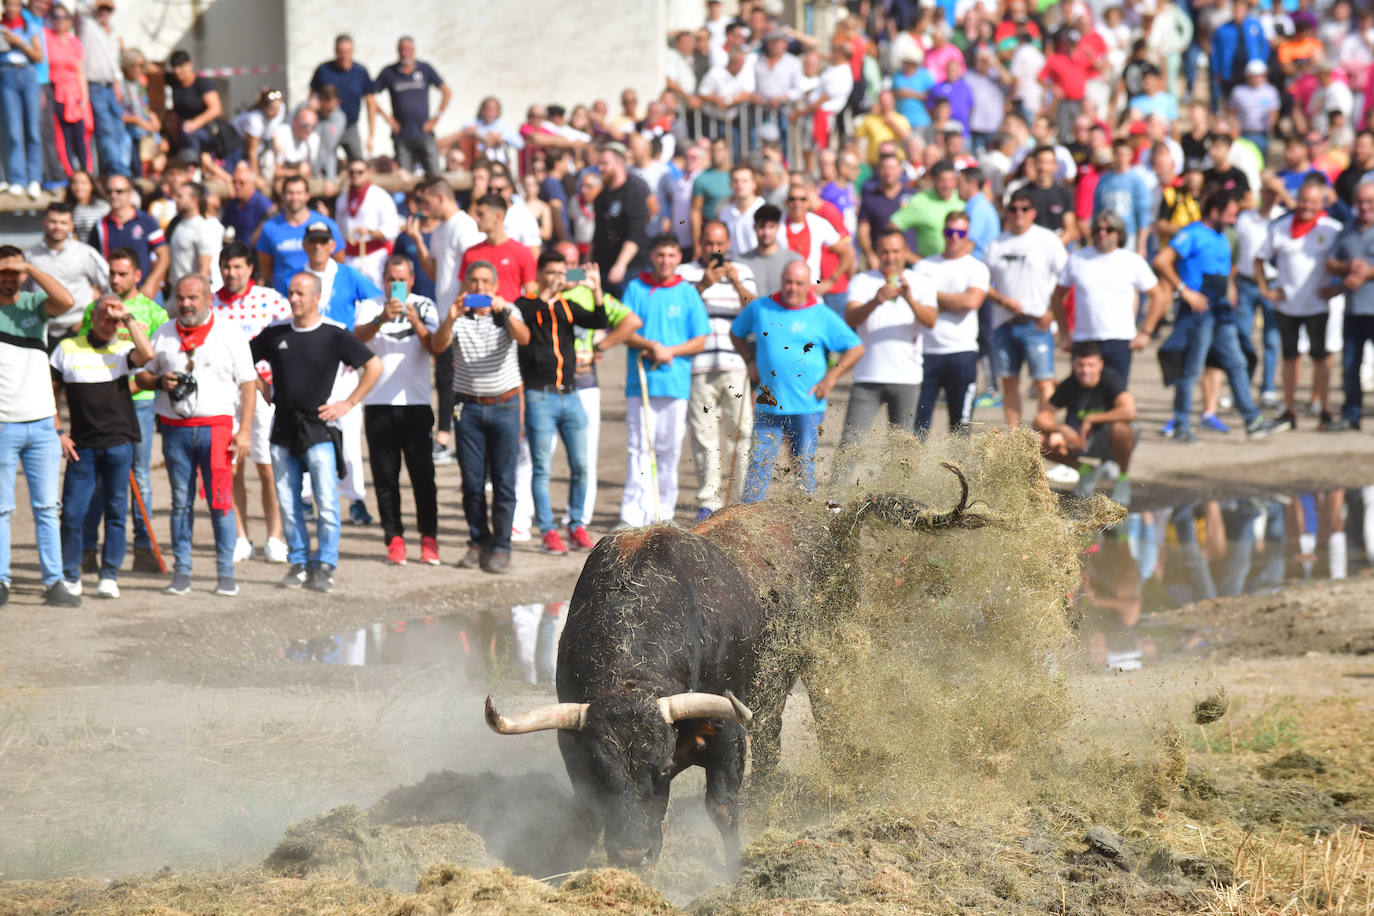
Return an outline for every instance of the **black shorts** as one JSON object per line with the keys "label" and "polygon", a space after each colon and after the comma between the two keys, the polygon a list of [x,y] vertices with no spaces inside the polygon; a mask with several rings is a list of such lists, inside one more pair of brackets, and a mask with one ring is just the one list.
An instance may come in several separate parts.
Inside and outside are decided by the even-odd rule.
{"label": "black shorts", "polygon": [[1275,312],[1281,341],[1281,355],[1284,360],[1294,360],[1299,358],[1299,333],[1302,328],[1306,328],[1310,346],[1309,355],[1315,360],[1325,359],[1327,355],[1326,337],[1329,313],[1324,312],[1319,314],[1300,317],[1287,315],[1281,312]]}

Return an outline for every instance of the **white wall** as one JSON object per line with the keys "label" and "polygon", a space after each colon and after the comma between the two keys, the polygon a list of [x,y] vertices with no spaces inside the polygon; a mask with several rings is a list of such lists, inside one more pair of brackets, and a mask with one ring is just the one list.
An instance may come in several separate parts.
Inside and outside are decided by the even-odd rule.
{"label": "white wall", "polygon": [[[474,116],[481,97],[494,93],[503,103],[504,117],[515,125],[523,121],[525,108],[532,102],[572,104],[605,97],[614,113],[621,89],[634,88],[642,99],[662,89],[666,49],[665,0],[394,0],[384,5],[375,0],[286,0],[287,93],[292,104],[305,97],[315,65],[332,57],[335,33],[347,31],[354,37],[355,57],[374,74],[396,60],[395,43],[404,34],[415,38],[418,58],[432,64],[452,89],[454,98],[436,133],[443,136]],[[377,154],[388,152],[390,144],[380,118]],[[246,0],[220,0],[237,4]]]}

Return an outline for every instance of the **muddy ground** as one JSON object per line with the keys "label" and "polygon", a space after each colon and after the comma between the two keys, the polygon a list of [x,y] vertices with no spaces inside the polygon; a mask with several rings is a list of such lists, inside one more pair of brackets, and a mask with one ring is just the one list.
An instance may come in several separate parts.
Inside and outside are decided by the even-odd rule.
{"label": "muddy ground", "polygon": [[[789,708],[788,755],[801,787],[794,796],[753,805],[747,824],[748,847],[739,875],[725,875],[718,841],[700,809],[700,778],[686,773],[675,787],[665,862],[641,875],[580,868],[605,861],[578,834],[553,738],[532,735],[514,746],[482,726],[480,698],[495,688],[512,710],[546,700],[549,689],[523,685],[511,663],[488,664],[485,649],[507,638],[500,624],[510,605],[566,600],[579,571],[578,555],[554,559],[521,547],[506,579],[444,567],[385,567],[378,529],[345,528],[337,591],[329,596],[275,591],[282,569],[253,560],[239,566],[241,597],[214,598],[209,550],[196,551],[196,594],[178,601],[159,594],[160,580],[125,574],[122,599],[64,612],[40,606],[30,519],[22,507],[14,516],[16,589],[0,625],[0,912],[674,912],[722,913],[1073,912],[1300,912],[1366,912],[1371,892],[1366,837],[1374,810],[1374,577],[1300,586],[1272,595],[1202,602],[1157,616],[1157,622],[1206,631],[1206,640],[1134,672],[1112,673],[1068,656],[1073,717],[1042,764],[985,779],[913,808],[846,807],[805,782],[813,750],[804,694]],[[1167,413],[1166,393],[1148,383],[1138,390],[1145,430],[1133,472],[1137,505],[1374,482],[1374,435],[1295,432],[1252,444],[1235,432],[1187,449],[1151,435]],[[291,660],[293,640],[457,612],[467,615],[462,651],[394,664],[356,667]],[[624,441],[620,367],[607,365],[597,526],[614,523]],[[441,551],[450,564],[460,556],[462,529],[456,468],[441,469]],[[1208,725],[1194,722],[1194,703],[1224,693],[1226,714]],[[833,400],[824,442],[833,449],[845,407],[843,392]],[[165,477],[156,470],[159,533],[167,529]],[[691,489],[690,459],[683,459],[684,518]]]}

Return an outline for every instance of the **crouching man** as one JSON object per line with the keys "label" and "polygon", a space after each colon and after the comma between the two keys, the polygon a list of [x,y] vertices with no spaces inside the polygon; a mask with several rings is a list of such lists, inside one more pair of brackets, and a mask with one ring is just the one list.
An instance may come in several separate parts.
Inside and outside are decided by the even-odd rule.
{"label": "crouching man", "polygon": [[[1117,373],[1105,367],[1102,349],[1098,342],[1086,341],[1075,344],[1072,353],[1072,374],[1059,383],[1047,406],[1037,413],[1033,427],[1038,431],[1042,454],[1050,460],[1080,470],[1080,481],[1074,495],[1085,497],[1092,495],[1097,485],[1109,473],[1109,462],[1114,462],[1118,470],[1112,497],[1118,503],[1130,505],[1129,463],[1137,437],[1135,401]],[[1096,470],[1082,461],[1087,458],[1101,459],[1102,463]],[[1056,410],[1066,411],[1062,423],[1056,420]]]}

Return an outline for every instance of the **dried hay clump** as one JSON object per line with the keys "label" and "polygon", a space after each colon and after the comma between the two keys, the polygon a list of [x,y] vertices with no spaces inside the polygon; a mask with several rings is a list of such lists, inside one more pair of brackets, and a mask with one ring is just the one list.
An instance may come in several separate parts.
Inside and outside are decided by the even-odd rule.
{"label": "dried hay clump", "polygon": [[675,916],[681,912],[632,874],[616,869],[596,869],[575,873],[556,891],[538,880],[516,874],[504,868],[475,870],[447,865],[439,865],[430,868],[421,879],[414,894],[403,898],[390,912],[395,916],[436,916],[449,913],[496,914],[518,913],[539,916],[558,914],[631,913],[655,916]]}
{"label": "dried hay clump", "polygon": [[1065,601],[1079,575],[1077,540],[1081,533],[1111,520],[1120,512],[1104,499],[1085,504],[1083,519],[1066,520],[1047,485],[1033,436],[1026,432],[998,431],[926,446],[903,434],[874,435],[842,460],[847,475],[827,496],[849,506],[871,493],[909,497],[939,512],[958,502],[958,482],[941,464],[949,461],[967,475],[974,511],[995,521],[979,529],[914,532],[867,521],[835,540],[808,623],[797,636],[809,663],[805,681],[817,717],[829,795],[842,794],[852,802],[904,805],[966,791],[969,779],[1001,778],[1021,771],[1067,722],[1070,707],[1065,681],[1054,660],[1070,640]]}
{"label": "dried hay clump", "polygon": [[272,874],[300,877],[322,872],[352,878],[361,884],[406,889],[413,888],[419,875],[433,862],[448,862],[478,868],[493,864],[480,837],[460,824],[453,823],[410,826],[393,826],[374,823],[353,805],[340,807],[287,828],[286,835],[264,862],[263,867]]}

